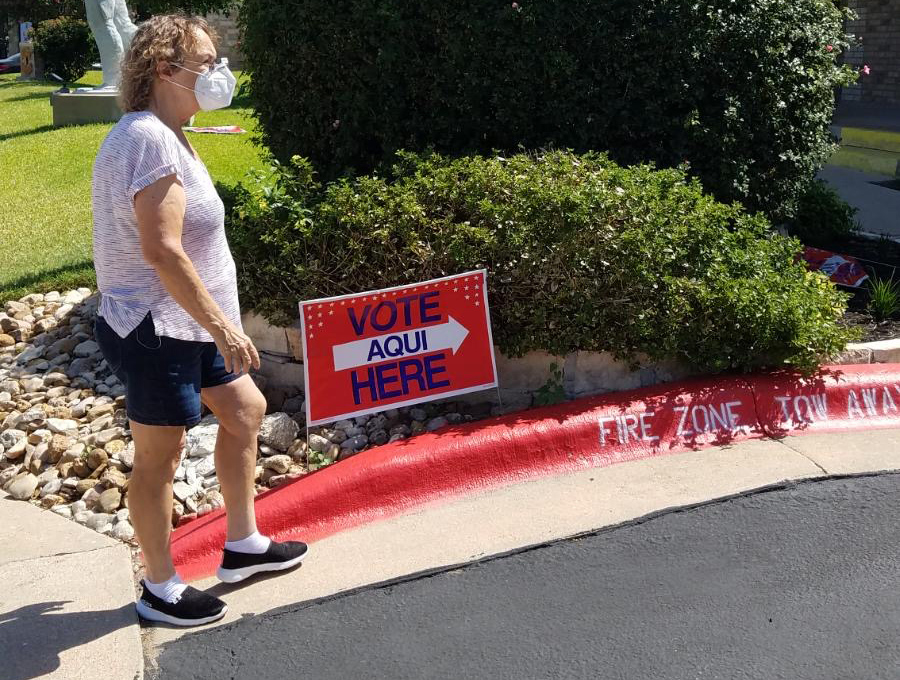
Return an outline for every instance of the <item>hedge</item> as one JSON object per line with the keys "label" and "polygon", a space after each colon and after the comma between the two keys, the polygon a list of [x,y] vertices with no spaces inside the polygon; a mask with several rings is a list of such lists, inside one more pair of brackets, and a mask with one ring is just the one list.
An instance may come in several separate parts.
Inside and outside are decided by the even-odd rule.
{"label": "hedge", "polygon": [[779,222],[790,216],[798,195],[833,150],[829,129],[836,87],[854,80],[853,71],[837,62],[849,42],[843,28],[844,15],[832,0],[700,0],[523,0],[519,1],[446,0],[245,0],[240,14],[246,70],[252,74],[250,91],[265,143],[285,164],[294,153],[309,158],[325,179],[370,172],[392,162],[395,150],[433,151],[454,156],[557,148],[608,151],[613,159],[625,165],[653,161],[660,167],[675,167],[687,161],[706,189],[725,202],[741,200],[750,211],[762,210]]}
{"label": "hedge", "polygon": [[796,215],[787,225],[788,232],[802,241],[806,245],[828,249],[839,248],[860,231],[861,225],[857,218],[858,209],[850,205],[830,186],[824,180],[814,179],[800,196]]}
{"label": "hedge", "polygon": [[55,74],[68,83],[79,80],[99,57],[95,41],[86,21],[68,16],[62,16],[55,19],[48,19],[38,24],[33,31],[34,50],[43,57],[45,76],[49,78],[50,74]]}
{"label": "hedge", "polygon": [[788,364],[812,370],[821,358],[841,350],[855,334],[838,324],[848,298],[819,273],[809,272],[797,258],[801,243],[773,232],[764,217],[747,214],[739,205],[718,203],[680,169],[655,170],[649,165],[622,168],[600,153],[553,152],[453,159],[437,155],[399,154],[389,176],[368,175],[319,186],[308,161],[300,158],[247,186],[221,190],[228,206],[229,239],[238,265],[242,302],[280,325],[295,320],[298,300],[379,289],[482,268],[489,269],[489,291],[495,341],[503,353],[514,357],[535,349],[562,355],[578,350],[611,352],[632,362],[642,353],[656,360],[677,358],[709,372]]}

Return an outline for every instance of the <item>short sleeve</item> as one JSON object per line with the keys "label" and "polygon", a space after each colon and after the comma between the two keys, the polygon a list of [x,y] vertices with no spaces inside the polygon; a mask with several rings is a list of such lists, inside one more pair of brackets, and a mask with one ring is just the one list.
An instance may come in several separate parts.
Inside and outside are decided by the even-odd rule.
{"label": "short sleeve", "polygon": [[131,165],[130,183],[128,189],[129,198],[133,201],[135,194],[162,178],[174,174],[183,182],[182,173],[178,150],[176,146],[179,142],[172,134],[164,134],[168,132],[148,127],[139,130],[139,136],[134,147],[135,153]]}

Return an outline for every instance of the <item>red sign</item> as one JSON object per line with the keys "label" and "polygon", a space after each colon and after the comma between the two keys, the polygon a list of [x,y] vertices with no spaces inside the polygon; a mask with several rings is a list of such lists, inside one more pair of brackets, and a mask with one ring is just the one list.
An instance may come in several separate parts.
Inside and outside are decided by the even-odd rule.
{"label": "red sign", "polygon": [[486,271],[482,270],[407,286],[300,303],[303,338],[307,424],[314,425],[495,387],[497,382],[486,287]]}
{"label": "red sign", "polygon": [[829,251],[810,247],[806,247],[802,255],[807,264],[808,268],[825,273],[830,279],[834,283],[852,287],[858,287],[868,279],[868,275],[860,263],[854,258],[846,255],[842,255]]}

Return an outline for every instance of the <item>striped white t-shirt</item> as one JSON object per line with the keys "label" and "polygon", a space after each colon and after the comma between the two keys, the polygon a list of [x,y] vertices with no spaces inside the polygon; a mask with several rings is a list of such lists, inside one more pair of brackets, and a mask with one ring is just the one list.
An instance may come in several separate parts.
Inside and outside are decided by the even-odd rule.
{"label": "striped white t-shirt", "polygon": [[186,198],[186,210],[183,223],[182,246],[212,298],[236,327],[241,328],[235,267],[224,230],[224,207],[206,168],[178,139],[174,132],[150,111],[126,113],[107,135],[94,162],[92,186],[93,220],[93,253],[101,299],[99,313],[121,337],[126,337],[150,311],[157,335],[192,341],[211,342],[213,338],[168,294],[154,268],[143,258],[133,203],[135,193],[164,177],[175,174],[183,185]]}

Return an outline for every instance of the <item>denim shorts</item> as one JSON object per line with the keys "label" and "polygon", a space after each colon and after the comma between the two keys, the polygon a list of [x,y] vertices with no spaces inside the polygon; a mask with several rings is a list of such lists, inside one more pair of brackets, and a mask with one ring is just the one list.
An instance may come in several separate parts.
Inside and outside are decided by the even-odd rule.
{"label": "denim shorts", "polygon": [[226,372],[224,360],[213,342],[188,341],[157,335],[150,312],[138,326],[123,339],[99,315],[95,324],[95,338],[109,367],[125,386],[128,420],[146,425],[192,426],[201,419],[200,389],[222,385],[237,379],[240,374]]}

